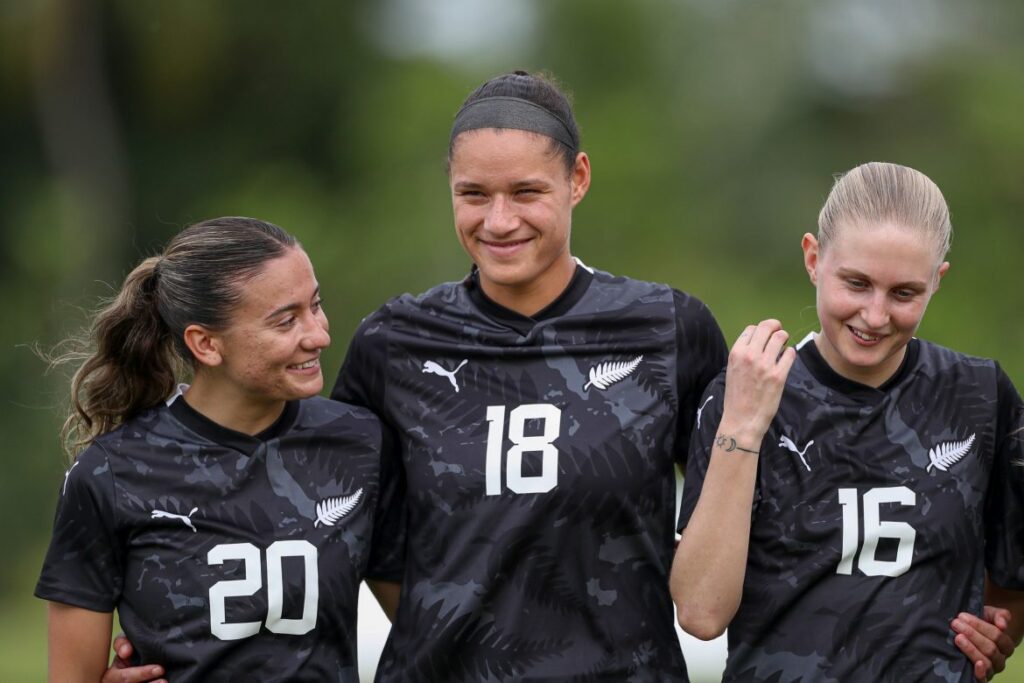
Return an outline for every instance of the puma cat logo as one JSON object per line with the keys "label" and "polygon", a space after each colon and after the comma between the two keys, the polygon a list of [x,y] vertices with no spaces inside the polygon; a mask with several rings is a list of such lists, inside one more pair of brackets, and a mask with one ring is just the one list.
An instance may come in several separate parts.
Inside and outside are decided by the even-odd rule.
{"label": "puma cat logo", "polygon": [[422,373],[427,373],[442,376],[447,378],[457,394],[460,389],[455,377],[455,375],[469,360],[463,359],[456,368],[450,371],[445,369],[437,363],[433,361],[425,361],[422,368]]}
{"label": "puma cat logo", "polygon": [[813,440],[809,441],[801,451],[792,440],[785,436],[782,436],[779,445],[797,454],[808,472],[812,470],[804,457],[806,452],[814,442]]}

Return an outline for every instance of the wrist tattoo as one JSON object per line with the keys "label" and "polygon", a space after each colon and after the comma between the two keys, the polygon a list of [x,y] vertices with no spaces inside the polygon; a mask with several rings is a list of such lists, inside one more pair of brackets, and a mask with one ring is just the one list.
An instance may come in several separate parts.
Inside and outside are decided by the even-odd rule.
{"label": "wrist tattoo", "polygon": [[739,446],[733,437],[722,434],[717,434],[714,444],[726,452],[740,451],[754,454],[759,454],[759,451],[745,448]]}

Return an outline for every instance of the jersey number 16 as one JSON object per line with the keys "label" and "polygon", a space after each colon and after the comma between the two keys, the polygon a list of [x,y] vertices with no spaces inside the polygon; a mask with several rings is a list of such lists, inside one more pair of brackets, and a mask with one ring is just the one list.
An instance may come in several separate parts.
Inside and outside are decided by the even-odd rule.
{"label": "jersey number 16", "polygon": [[[880,508],[882,504],[916,505],[916,494],[906,486],[872,488],[863,493],[863,544],[860,548],[857,566],[867,576],[899,577],[911,568],[917,531],[906,522],[884,521],[880,520]],[[837,574],[851,575],[858,550],[860,512],[857,488],[842,488],[837,491],[842,509],[842,556],[837,568]],[[895,558],[890,560],[877,559],[878,543],[883,539],[889,539],[897,543]]]}

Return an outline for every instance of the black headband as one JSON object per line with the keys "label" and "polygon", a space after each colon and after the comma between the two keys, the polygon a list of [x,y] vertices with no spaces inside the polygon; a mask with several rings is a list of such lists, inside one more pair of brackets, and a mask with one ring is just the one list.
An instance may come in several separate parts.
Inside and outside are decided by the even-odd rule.
{"label": "black headband", "polygon": [[577,148],[578,142],[566,123],[547,109],[528,100],[507,96],[495,96],[480,99],[467,104],[456,114],[451,133],[450,140],[454,140],[457,135],[465,131],[486,128],[515,129],[538,133],[553,138],[573,150]]}

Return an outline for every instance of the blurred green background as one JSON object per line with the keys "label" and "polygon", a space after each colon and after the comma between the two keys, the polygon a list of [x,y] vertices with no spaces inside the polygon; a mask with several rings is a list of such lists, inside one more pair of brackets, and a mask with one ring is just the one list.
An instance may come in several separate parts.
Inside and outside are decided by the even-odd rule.
{"label": "blurred green background", "polygon": [[[443,164],[451,118],[465,95],[483,79],[516,68],[551,71],[572,94],[594,178],[590,194],[574,215],[574,254],[602,270],[671,283],[707,301],[730,340],[751,320],[778,316],[796,338],[815,328],[814,295],[802,267],[798,240],[810,229],[835,174],[869,159],[911,164],[931,176],[945,192],[954,218],[953,266],[921,329],[921,335],[970,353],[998,358],[1019,387],[1024,388],[1024,300],[1020,264],[1024,249],[1024,5],[1017,0],[838,0],[743,2],[736,0],[397,0],[285,3],[232,0],[0,0],[0,289],[5,313],[0,335],[1,422],[8,462],[0,482],[0,516],[7,530],[0,577],[0,681],[43,680],[45,667],[44,605],[30,596],[48,536],[63,463],[57,436],[67,381],[36,358],[30,345],[51,346],[86,321],[85,313],[136,263],[187,223],[228,213],[275,221],[301,238],[318,270],[335,339],[324,366],[334,374],[358,320],[394,294],[461,277],[470,265],[455,241]],[[1024,660],[1014,667],[1024,681]]]}

